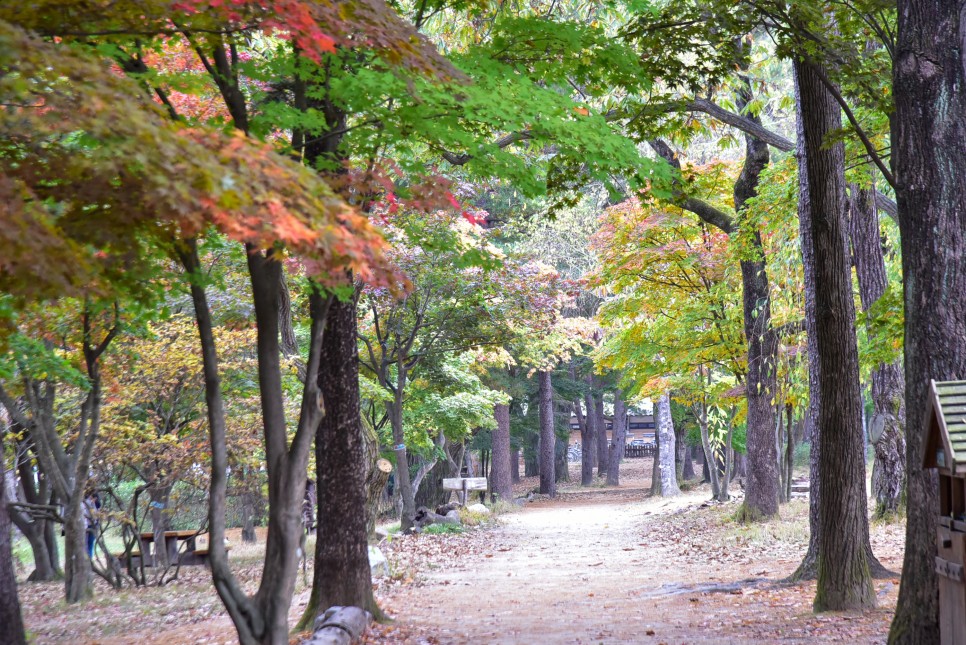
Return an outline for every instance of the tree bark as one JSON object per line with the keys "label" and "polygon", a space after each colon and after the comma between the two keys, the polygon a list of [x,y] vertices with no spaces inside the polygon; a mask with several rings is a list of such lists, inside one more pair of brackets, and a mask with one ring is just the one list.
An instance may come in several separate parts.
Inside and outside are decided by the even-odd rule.
{"label": "tree bark", "polygon": [[492,435],[492,460],[491,493],[493,501],[512,501],[512,495],[510,428],[510,409],[508,404],[497,404],[494,408],[494,415],[497,426]]}
{"label": "tree bark", "polygon": [[4,455],[3,440],[4,431],[0,428],[0,643],[12,645],[27,645],[18,596],[11,544],[11,527],[8,513],[5,470],[2,455]]}
{"label": "tree bark", "polygon": [[598,477],[606,477],[609,455],[609,443],[607,433],[604,411],[603,391],[600,391],[600,395],[594,398],[594,413],[597,436],[596,448],[598,469]]}
{"label": "tree bark", "polygon": [[684,460],[686,452],[685,439],[685,432],[683,426],[675,426],[675,463],[676,477],[679,482],[684,480]]}
{"label": "tree bark", "polygon": [[935,570],[935,519],[939,511],[937,472],[923,469],[922,435],[926,430],[926,400],[929,379],[941,380],[966,379],[966,272],[963,261],[966,225],[966,75],[961,58],[966,25],[963,1],[901,0],[898,5],[898,36],[893,74],[892,161],[897,187],[904,282],[905,322],[905,388],[907,449],[907,516],[906,547],[896,614],[890,632],[890,643],[931,643],[939,641],[937,580]]}
{"label": "tree bark", "polygon": [[513,447],[511,451],[511,460],[510,464],[511,472],[511,482],[515,484],[520,482],[520,469],[519,471],[520,453],[519,448]]}
{"label": "tree bark", "polygon": [[556,482],[570,482],[570,475],[568,457],[569,440],[570,432],[570,405],[565,401],[556,399],[554,403],[556,416],[555,431],[556,440],[555,445],[555,455],[556,459],[555,470]]}
{"label": "tree bark", "polygon": [[841,128],[840,107],[821,81],[814,64],[795,60],[799,85],[800,115],[804,132],[806,171],[810,200],[816,306],[817,347],[822,378],[819,420],[822,459],[818,467],[823,496],[819,511],[822,539],[818,555],[818,583],[814,604],[816,611],[857,609],[876,606],[869,565],[864,548],[868,533],[860,383],[851,274],[847,251],[844,163],[844,144],[828,143],[829,136]]}
{"label": "tree bark", "polygon": [[615,392],[614,416],[612,439],[612,443],[609,456],[610,460],[607,472],[607,485],[612,486],[619,486],[619,469],[624,445],[626,440],[627,428],[627,413],[626,406],[621,391]]}
{"label": "tree bark", "polygon": [[581,444],[581,486],[592,486],[594,474],[594,452],[593,448],[596,444],[596,419],[592,412],[592,396],[586,395],[585,400],[587,407],[587,415],[582,415],[580,401],[575,401],[574,406],[580,428]]}
{"label": "tree bark", "polygon": [[685,447],[683,460],[682,479],[685,481],[689,481],[695,479],[696,475],[694,468],[692,455],[693,447],[688,443]]}
{"label": "tree bark", "polygon": [[[744,330],[748,349],[748,371],[746,377],[747,405],[747,452],[748,468],[745,498],[742,514],[744,519],[753,521],[774,516],[778,513],[779,476],[774,435],[775,421],[772,400],[777,389],[776,371],[778,340],[771,322],[770,291],[763,246],[760,233],[756,228],[750,235],[755,257],[741,261]],[[748,200],[756,196],[760,174],[769,162],[769,152],[767,144],[750,135],[745,134],[746,154],[742,171],[734,187],[735,210],[741,220]],[[741,109],[752,99],[750,88],[746,83],[740,91],[738,104]]]}
{"label": "tree bark", "polygon": [[539,421],[540,431],[539,454],[540,493],[556,497],[554,409],[551,376],[550,371],[539,371],[538,375],[539,391]]}
{"label": "tree bark", "polygon": [[[530,433],[526,436],[525,440],[527,444],[524,451],[524,476],[529,477],[540,476],[540,459],[539,455],[540,445],[540,434],[539,430],[535,433]],[[539,403],[537,403],[537,408],[539,408]]]}
{"label": "tree bark", "polygon": [[[356,345],[356,304],[353,298],[345,301],[336,299],[332,301],[326,321],[317,376],[325,413],[317,428],[315,453],[317,472],[318,524],[311,596],[298,627],[309,628],[320,613],[333,606],[356,606],[380,615],[372,594],[371,573],[368,556],[364,451],[361,424],[358,361]],[[397,473],[408,469],[407,463],[397,464]]]}
{"label": "tree bark", "polygon": [[[900,507],[905,487],[905,409],[903,396],[905,387],[900,359],[888,364],[881,364],[873,370],[871,377],[873,411],[870,426],[876,434],[873,438],[875,454],[872,479],[874,497],[876,501],[875,517],[881,517],[896,513]],[[849,232],[852,245],[852,255],[858,281],[862,307],[865,312],[885,293],[888,283],[882,248],[874,191],[851,184],[849,207]]]}
{"label": "tree bark", "polygon": [[673,421],[671,415],[669,394],[663,393],[654,409],[655,424],[657,429],[658,441],[658,452],[656,456],[655,477],[657,488],[652,488],[652,495],[658,495],[664,497],[670,497],[680,494],[676,477],[675,457],[676,453]]}

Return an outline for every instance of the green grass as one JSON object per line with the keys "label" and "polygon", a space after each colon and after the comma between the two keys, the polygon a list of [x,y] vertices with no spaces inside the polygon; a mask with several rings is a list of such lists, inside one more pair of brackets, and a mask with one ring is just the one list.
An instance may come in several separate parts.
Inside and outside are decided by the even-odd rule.
{"label": "green grass", "polygon": [[456,524],[431,524],[423,529],[422,533],[429,535],[458,534],[463,533],[465,529],[464,526]]}

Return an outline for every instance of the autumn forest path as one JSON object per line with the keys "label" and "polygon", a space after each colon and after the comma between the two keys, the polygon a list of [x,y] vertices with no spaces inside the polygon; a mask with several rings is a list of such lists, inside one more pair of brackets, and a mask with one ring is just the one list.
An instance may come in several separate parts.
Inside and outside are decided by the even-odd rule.
{"label": "autumn forest path", "polygon": [[[685,585],[708,582],[680,569],[670,571],[662,559],[662,548],[649,545],[643,538],[648,517],[661,516],[700,502],[705,496],[684,496],[668,500],[647,500],[646,489],[590,492],[532,504],[522,511],[504,516],[492,548],[478,555],[470,568],[445,569],[424,573],[423,584],[410,589],[408,621],[439,625],[435,635],[444,643],[540,643],[661,642],[668,638],[667,614],[649,597],[662,594],[662,585]],[[694,638],[700,626],[687,624],[688,642],[723,642],[716,638]]]}
{"label": "autumn forest path", "polygon": [[415,584],[404,587],[393,604],[406,609],[398,622],[427,629],[443,644],[660,643],[676,644],[803,643],[828,642],[883,643],[895,601],[898,580],[875,583],[881,608],[863,615],[811,613],[814,583],[787,585],[781,581],[797,567],[806,541],[782,534],[786,526],[803,521],[808,501],[798,502],[794,521],[765,526],[761,543],[735,536],[726,517],[737,504],[708,508],[706,488],[669,499],[649,499],[646,487],[622,489],[592,489],[533,503],[516,513],[506,514],[477,552],[463,555],[456,564],[422,571]]}

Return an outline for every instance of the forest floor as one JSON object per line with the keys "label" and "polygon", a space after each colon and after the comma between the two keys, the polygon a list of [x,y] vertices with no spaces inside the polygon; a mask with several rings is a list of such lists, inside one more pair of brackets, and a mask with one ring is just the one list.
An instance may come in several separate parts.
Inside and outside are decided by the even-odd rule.
{"label": "forest floor", "polygon": [[[669,499],[648,499],[650,459],[625,461],[620,488],[563,484],[557,499],[533,501],[520,510],[499,515],[493,522],[457,534],[394,536],[382,544],[392,566],[393,575],[376,583],[377,600],[396,620],[388,625],[375,625],[365,637],[367,643],[455,644],[484,643],[810,643],[823,642],[884,643],[898,591],[898,576],[874,581],[879,608],[865,613],[811,613],[815,582],[787,584],[782,580],[795,570],[807,546],[807,500],[801,497],[782,507],[780,519],[746,528],[731,520],[741,497],[726,504],[710,504],[707,485]],[[230,621],[224,616],[205,569],[194,567],[169,586],[116,592],[100,588],[94,601],[81,607],[65,607],[60,583],[21,585],[25,618],[35,643],[164,643],[236,643]],[[900,523],[871,526],[872,547],[882,562],[894,572],[901,567],[904,527]],[[253,588],[259,572],[257,548],[231,555],[239,576]],[[309,593],[300,579],[292,612],[293,624]],[[536,480],[525,479],[517,490],[523,494],[536,486]]]}

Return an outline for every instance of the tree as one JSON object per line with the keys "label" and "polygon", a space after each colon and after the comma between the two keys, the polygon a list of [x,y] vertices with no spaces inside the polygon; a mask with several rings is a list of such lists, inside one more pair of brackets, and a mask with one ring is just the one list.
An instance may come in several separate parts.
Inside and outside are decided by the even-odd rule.
{"label": "tree", "polygon": [[[91,597],[91,563],[87,553],[84,501],[88,494],[88,475],[101,422],[102,398],[102,358],[121,329],[120,310],[116,302],[106,307],[84,300],[78,320],[65,311],[60,313],[67,321],[63,344],[56,349],[69,354],[78,365],[76,369],[61,362],[59,373],[44,368],[58,363],[53,346],[21,339],[4,376],[20,384],[20,397],[9,391],[9,385],[0,384],[0,402],[19,426],[28,429],[44,474],[49,477],[58,498],[64,505],[63,519],[65,536],[65,595],[68,603],[75,603]],[[57,404],[64,405],[65,398],[76,406],[67,423],[75,424],[71,431],[66,430],[53,412]],[[58,323],[63,323],[56,314],[47,320],[46,333],[54,333]],[[74,389],[65,386],[66,394],[59,389],[60,378],[73,378]],[[67,307],[76,307],[78,303],[67,303]]]}
{"label": "tree", "polygon": [[553,390],[551,380],[551,372],[547,370],[541,370],[537,373],[539,385],[538,397],[540,430],[539,455],[540,484],[539,492],[552,497],[556,497],[555,456],[555,445],[556,441]]}
{"label": "tree", "polygon": [[619,486],[619,469],[626,439],[628,421],[626,404],[620,391],[616,391],[615,395],[612,438],[609,454],[609,462],[606,481],[608,486]]}
{"label": "tree", "polygon": [[875,600],[868,560],[864,549],[868,533],[858,356],[851,274],[846,253],[847,228],[843,144],[827,145],[829,134],[838,129],[841,119],[839,106],[820,78],[821,73],[812,61],[795,61],[796,78],[799,84],[800,115],[805,145],[804,167],[807,173],[812,242],[815,261],[812,276],[815,285],[817,346],[821,380],[818,424],[821,460],[819,464],[820,487],[823,493],[819,514],[822,538],[818,559],[818,583],[814,607],[818,611],[875,607]]}
{"label": "tree", "polygon": [[512,501],[512,495],[510,423],[510,404],[498,404],[493,407],[496,424],[496,428],[493,432],[492,437],[491,497],[495,501]]}
{"label": "tree", "polygon": [[938,484],[935,472],[922,469],[923,434],[926,430],[924,405],[930,380],[966,379],[966,328],[966,274],[962,270],[963,245],[962,232],[966,223],[966,160],[962,152],[966,147],[966,84],[957,49],[964,29],[961,3],[902,0],[898,6],[898,26],[893,73],[892,166],[895,172],[902,248],[905,314],[905,395],[907,443],[907,515],[906,548],[897,611],[890,630],[889,643],[926,643],[939,641],[937,582],[933,559],[936,551],[934,521],[938,511]]}
{"label": "tree", "polygon": [[6,485],[7,479],[4,465],[5,463],[3,442],[7,429],[3,427],[0,431],[0,641],[14,645],[26,645],[27,641],[24,630],[17,591],[17,586],[11,546],[11,525],[9,521]]}
{"label": "tree", "polygon": [[664,392],[660,394],[658,401],[654,408],[655,425],[657,429],[658,450],[655,456],[654,476],[651,494],[665,497],[669,497],[681,494],[677,482],[675,460],[675,437],[668,393]]}
{"label": "tree", "polygon": [[[891,333],[892,337],[879,344],[885,346],[887,356],[882,356],[881,352],[871,351],[874,363],[871,367],[871,395],[873,407],[870,420],[875,456],[872,477],[873,496],[876,501],[875,516],[881,518],[897,513],[903,501],[905,486],[905,429],[904,380],[901,360],[893,357],[897,340]],[[874,190],[850,183],[849,208],[849,235],[861,302],[868,336],[873,336],[881,332],[875,328],[876,317],[894,316],[896,289],[890,289]]]}

